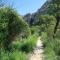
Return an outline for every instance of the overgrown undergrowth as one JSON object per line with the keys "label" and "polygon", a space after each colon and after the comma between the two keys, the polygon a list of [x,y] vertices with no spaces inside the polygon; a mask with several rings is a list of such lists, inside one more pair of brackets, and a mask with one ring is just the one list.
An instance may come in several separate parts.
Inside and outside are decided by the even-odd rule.
{"label": "overgrown undergrowth", "polygon": [[38,34],[35,34],[30,36],[26,39],[18,40],[17,41],[13,41],[11,45],[12,49],[13,50],[17,50],[22,51],[27,53],[33,51],[33,50],[36,46],[37,38],[38,38]]}
{"label": "overgrown undergrowth", "polygon": [[28,58],[27,53],[32,52],[36,45],[36,43],[38,36],[37,34],[34,34],[25,39],[15,41],[14,40],[10,46],[11,49],[9,50],[11,51],[7,51],[1,48],[0,51],[0,60],[28,60]]}
{"label": "overgrown undergrowth", "polygon": [[45,60],[60,60],[60,40],[58,38],[54,38],[54,39],[50,37],[49,37],[44,33],[42,36],[42,38],[44,46],[44,49],[45,53],[44,51],[45,56]]}

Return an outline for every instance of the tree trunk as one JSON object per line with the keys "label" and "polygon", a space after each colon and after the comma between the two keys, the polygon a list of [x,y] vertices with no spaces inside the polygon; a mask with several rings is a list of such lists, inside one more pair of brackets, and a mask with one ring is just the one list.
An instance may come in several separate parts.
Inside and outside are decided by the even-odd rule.
{"label": "tree trunk", "polygon": [[54,33],[53,37],[54,37],[58,28],[59,23],[60,21],[60,17],[58,15],[56,18],[57,21],[54,29]]}

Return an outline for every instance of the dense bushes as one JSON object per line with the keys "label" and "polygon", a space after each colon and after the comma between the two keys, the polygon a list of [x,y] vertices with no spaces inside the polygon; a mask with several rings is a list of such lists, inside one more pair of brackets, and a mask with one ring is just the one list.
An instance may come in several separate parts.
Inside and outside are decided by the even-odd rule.
{"label": "dense bushes", "polygon": [[2,7],[4,8],[0,8],[0,46],[4,46],[2,45],[5,44],[5,46],[9,45],[10,42],[16,39],[17,36],[22,37],[26,37],[30,35],[30,31],[28,26],[26,22],[25,22],[21,16],[19,16],[17,12],[11,8],[7,7]]}
{"label": "dense bushes", "polygon": [[[55,26],[54,29],[48,29],[47,33],[45,34],[46,35],[46,39],[45,40],[43,39],[44,41],[43,42],[44,42],[45,48],[44,49],[45,49],[45,57],[46,57],[46,60],[60,60],[60,29],[59,29],[59,25],[60,25],[60,10],[59,9],[60,9],[59,5],[60,6],[60,0],[57,1],[57,0],[52,0],[51,3],[49,4],[49,6],[48,6],[48,11],[47,12],[48,12],[48,14],[55,16],[56,22],[55,22]],[[51,35],[49,34],[54,33],[54,38],[51,38]],[[49,28],[53,28],[53,27],[49,27]],[[54,30],[53,32],[50,31]],[[51,22],[51,23],[53,23]],[[48,35],[49,35],[49,36]],[[44,37],[43,37],[44,38]]]}
{"label": "dense bushes", "polygon": [[36,47],[36,43],[38,35],[39,34],[35,34],[30,36],[26,39],[25,39],[18,41],[20,40],[14,41],[10,44],[10,47],[12,47],[10,51],[7,51],[3,48],[0,49],[0,60],[28,60],[28,57],[26,53],[32,52],[35,47]]}
{"label": "dense bushes", "polygon": [[17,51],[13,51],[15,52],[10,53],[10,60],[28,60],[27,55],[24,53]]}
{"label": "dense bushes", "polygon": [[31,33],[31,34],[40,33],[40,26],[32,26],[30,27]]}
{"label": "dense bushes", "polygon": [[14,41],[9,45],[11,49],[10,51],[7,51],[3,48],[0,49],[0,60],[28,60],[28,57],[26,53],[32,52],[35,47],[36,47],[36,43],[38,35],[39,34],[34,34],[32,35],[25,39],[25,38],[20,40]]}
{"label": "dense bushes", "polygon": [[54,32],[54,31],[56,23],[56,18],[54,16],[50,15],[42,15],[40,18],[40,26],[42,30],[42,37],[41,35],[42,39],[40,40],[43,40],[44,48],[45,54],[44,52],[45,56],[45,60],[60,60],[59,55],[60,57],[60,42],[58,36],[59,38],[58,34],[59,36],[59,32],[55,37]]}
{"label": "dense bushes", "polygon": [[45,54],[44,52],[45,56],[45,60],[60,60],[60,57],[59,59],[60,55],[60,40],[56,38],[52,39],[54,38],[48,37],[49,36],[45,33],[43,33],[42,35],[43,45],[44,43],[44,48]]}
{"label": "dense bushes", "polygon": [[[40,24],[40,29],[42,33],[43,31],[46,32],[48,31],[46,30],[50,31],[48,29],[51,27],[54,29],[52,29],[54,33],[55,22],[56,24],[56,19],[53,15],[45,14],[47,15],[42,15],[38,16],[39,21],[38,24],[39,26]],[[52,32],[50,32],[50,33],[51,33]]]}
{"label": "dense bushes", "polygon": [[27,55],[24,53],[18,51],[10,52],[0,51],[0,60],[28,60]]}
{"label": "dense bushes", "polygon": [[33,49],[36,47],[36,43],[38,35],[39,34],[35,34],[35,32],[32,36],[30,30],[30,29],[28,25],[23,19],[19,14],[18,16],[18,14],[14,9],[7,7],[3,7],[1,8],[0,9],[0,60],[28,60],[28,56],[25,54],[34,50]]}
{"label": "dense bushes", "polygon": [[28,52],[34,51],[32,50],[36,47],[36,43],[38,35],[37,34],[33,34],[35,35],[30,36],[26,39],[24,39],[21,41],[13,41],[11,45],[12,45],[12,50],[17,50],[22,51],[27,53]]}

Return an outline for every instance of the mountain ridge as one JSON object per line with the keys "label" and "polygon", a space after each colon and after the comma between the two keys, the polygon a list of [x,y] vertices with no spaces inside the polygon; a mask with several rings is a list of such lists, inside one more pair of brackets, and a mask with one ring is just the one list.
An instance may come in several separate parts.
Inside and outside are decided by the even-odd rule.
{"label": "mountain ridge", "polygon": [[42,7],[37,10],[36,12],[31,14],[31,13],[26,14],[24,17],[24,18],[27,22],[29,25],[30,23],[30,25],[35,23],[38,22],[37,16],[41,15],[46,14],[48,9],[48,5],[50,4],[51,0],[47,0],[42,6]]}

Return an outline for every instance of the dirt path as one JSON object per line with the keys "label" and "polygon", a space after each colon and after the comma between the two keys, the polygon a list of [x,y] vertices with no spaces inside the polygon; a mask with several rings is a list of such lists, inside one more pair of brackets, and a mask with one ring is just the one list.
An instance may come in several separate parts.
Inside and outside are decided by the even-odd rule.
{"label": "dirt path", "polygon": [[30,56],[29,60],[43,60],[43,51],[44,53],[43,48],[43,44],[41,40],[40,39],[42,38],[39,37],[37,41],[36,48],[34,50],[32,54],[30,54]]}

